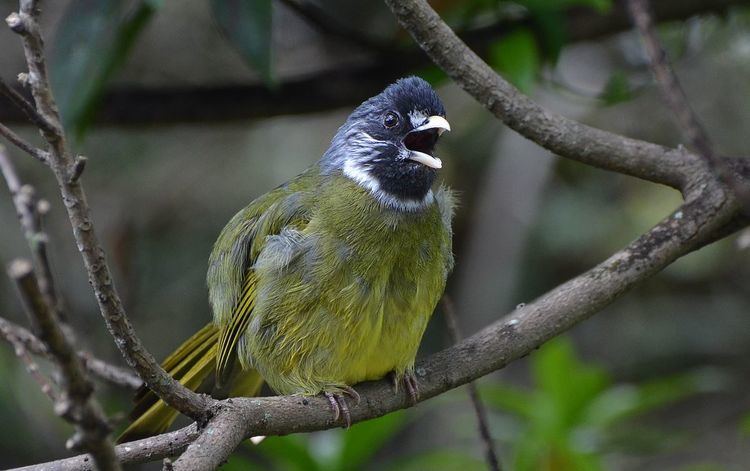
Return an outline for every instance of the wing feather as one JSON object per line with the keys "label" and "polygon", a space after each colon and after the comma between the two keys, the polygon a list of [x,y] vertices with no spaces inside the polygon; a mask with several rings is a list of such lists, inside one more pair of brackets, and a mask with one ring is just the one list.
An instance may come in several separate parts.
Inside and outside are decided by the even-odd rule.
{"label": "wing feather", "polygon": [[216,368],[219,387],[231,377],[237,346],[251,322],[257,291],[257,278],[253,267],[269,240],[289,229],[302,229],[309,221],[309,208],[313,207],[319,169],[314,167],[284,185],[258,198],[232,218],[218,238],[210,257],[207,279],[210,300],[214,315],[214,323],[219,330],[219,341]]}

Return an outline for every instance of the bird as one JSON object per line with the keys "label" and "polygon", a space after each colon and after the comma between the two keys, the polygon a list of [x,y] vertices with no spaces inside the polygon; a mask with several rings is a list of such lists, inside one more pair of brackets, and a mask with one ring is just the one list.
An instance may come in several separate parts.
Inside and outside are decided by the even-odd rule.
{"label": "bird", "polygon": [[[402,384],[411,401],[417,403],[419,392],[413,365],[427,324],[441,297],[454,263],[451,222],[455,204],[454,192],[435,180],[443,162],[434,154],[438,138],[450,128],[442,101],[427,81],[414,76],[399,79],[357,107],[335,134],[328,149],[316,163],[291,180],[252,201],[229,221],[216,241],[208,260],[207,287],[214,320],[188,339],[162,363],[165,370],[187,387],[220,398],[258,395],[264,382],[279,395],[326,396],[335,423],[352,424],[347,399],[359,402],[359,396],[353,385],[390,376],[397,390]],[[137,393],[129,427],[120,435],[120,443],[165,432],[179,414],[144,387]]]}

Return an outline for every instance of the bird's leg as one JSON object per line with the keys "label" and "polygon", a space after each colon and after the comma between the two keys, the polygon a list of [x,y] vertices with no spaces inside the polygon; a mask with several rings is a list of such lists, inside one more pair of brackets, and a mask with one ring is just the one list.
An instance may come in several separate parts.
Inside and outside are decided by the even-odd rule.
{"label": "bird's leg", "polygon": [[360,395],[352,388],[348,386],[345,386],[341,388],[343,394],[328,392],[323,393],[327,399],[334,418],[333,417],[334,422],[338,421],[340,417],[343,418],[345,428],[350,428],[351,424],[351,416],[349,408],[344,395],[348,395],[355,401],[355,405],[358,405],[360,401]]}
{"label": "bird's leg", "polygon": [[339,421],[338,420],[341,415],[341,410],[339,406],[336,394],[328,392],[323,392],[324,396],[325,396],[329,403],[330,408],[333,414],[333,422]]}

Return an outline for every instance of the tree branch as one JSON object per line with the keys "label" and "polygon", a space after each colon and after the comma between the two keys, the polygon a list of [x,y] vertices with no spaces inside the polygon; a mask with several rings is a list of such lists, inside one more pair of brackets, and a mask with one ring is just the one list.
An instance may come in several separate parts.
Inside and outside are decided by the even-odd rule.
{"label": "tree branch", "polygon": [[54,98],[48,81],[43,49],[43,43],[37,20],[39,12],[34,0],[20,0],[20,12],[11,14],[7,21],[13,31],[21,35],[29,71],[27,81],[34,99],[34,108],[47,125],[42,131],[49,146],[48,164],[56,177],[77,245],[82,256],[100,311],[115,342],[128,363],[154,392],[169,405],[195,419],[201,420],[212,400],[206,396],[197,394],[181,385],[165,372],[138,339],[126,314],[112,280],[102,247],[95,234],[86,197],[78,179],[82,166],[70,153]]}
{"label": "tree branch", "polygon": [[710,138],[693,110],[664,49],[659,39],[649,5],[647,0],[628,0],[630,14],[639,32],[649,59],[652,71],[667,103],[677,123],[686,139],[704,160],[709,167],[726,186],[734,191],[741,202],[747,214],[750,215],[750,189],[733,177],[731,170],[721,158],[715,153]]}
{"label": "tree branch", "polygon": [[[4,147],[0,144],[0,172],[3,176],[11,195],[19,219],[39,273],[40,286],[44,286],[42,291],[46,293],[47,302],[54,307],[58,318],[63,318],[60,306],[59,297],[55,292],[54,284],[49,259],[46,248],[47,242],[47,236],[41,231],[41,219],[40,215],[46,211],[48,203],[43,200],[37,202],[32,187],[28,185],[23,185]],[[85,352],[79,352],[86,368],[103,378],[113,383],[136,389],[143,383],[129,372],[113,365],[109,365]],[[15,339],[20,340],[26,349],[36,354],[50,356],[49,352],[42,342],[24,329],[0,318],[0,331],[8,340]]]}
{"label": "tree branch", "polygon": [[29,316],[33,319],[42,340],[48,348],[62,374],[62,393],[52,396],[56,400],[54,406],[56,413],[76,425],[76,435],[68,441],[68,448],[82,448],[90,452],[99,471],[111,470],[116,471],[120,469],[114,453],[114,445],[110,435],[110,427],[99,404],[93,396],[93,387],[87,377],[79,358],[71,346],[72,342],[63,331],[52,308],[46,301],[39,287],[31,263],[24,260],[16,260],[9,266],[8,275],[16,284]]}
{"label": "tree branch", "polygon": [[[0,336],[10,343],[14,350],[15,355],[20,358],[30,376],[35,380],[43,393],[50,399],[53,404],[57,402],[59,394],[52,383],[39,370],[38,364],[34,360],[29,354],[30,349],[29,346],[41,348],[47,351],[46,346],[38,339],[25,329],[18,331],[6,320],[0,317]],[[28,336],[33,337],[33,342],[29,342]]]}
{"label": "tree branch", "polygon": [[[140,388],[143,384],[141,380],[129,370],[106,362],[85,351],[80,350],[78,355],[85,369],[91,374],[118,387],[134,391]],[[35,355],[50,358],[50,352],[41,340],[28,330],[0,316],[0,337],[4,338],[15,347],[21,345],[27,351]]]}
{"label": "tree branch", "polygon": [[[652,276],[681,256],[704,245],[737,213],[738,205],[715,184],[680,208],[630,245],[587,272],[563,284],[457,345],[434,355],[418,364],[416,370],[420,383],[420,402],[492,372],[529,353],[548,340],[560,334],[599,311],[630,290],[638,283]],[[324,399],[318,397],[306,399],[298,397],[270,397],[266,398],[233,398],[221,402],[218,410],[197,439],[173,465],[175,470],[210,470],[222,463],[243,439],[259,435],[276,435],[320,430],[334,426]],[[395,410],[410,407],[410,401],[405,393],[394,394],[387,381],[360,384],[356,389],[361,395],[360,404],[350,407],[352,421],[356,422],[384,415]]]}
{"label": "tree branch", "polygon": [[[317,112],[355,105],[382,90],[383,85],[430,63],[425,55],[415,50],[392,49],[385,57],[375,58],[366,64],[348,64],[314,72],[304,77],[283,81],[276,90],[270,90],[263,84],[229,85],[143,87],[131,85],[114,88],[105,93],[95,117],[95,123],[102,124],[134,125],[255,119],[279,115]],[[572,9],[566,13],[563,27],[569,42],[586,41],[627,30],[631,25],[619,0],[610,13],[603,14],[584,8]],[[750,4],[750,0],[655,0],[654,5],[656,16],[660,21],[684,19],[694,15],[725,11],[733,6]],[[530,24],[528,18],[501,21],[493,25],[464,33],[460,36],[471,46],[481,49],[517,27]],[[26,116],[14,108],[0,106],[0,121],[7,123],[27,121]]]}
{"label": "tree branch", "polygon": [[[494,446],[494,442],[489,429],[486,407],[481,399],[475,382],[469,382],[467,386],[470,401],[473,407],[477,421],[478,431],[484,447],[484,452],[488,467],[492,471],[501,471],[500,461]],[[453,301],[449,296],[444,295],[442,302],[443,312],[450,335],[454,344],[460,344],[462,337],[457,318]]]}
{"label": "tree branch", "polygon": [[[154,461],[169,456],[174,456],[182,452],[199,434],[196,424],[192,424],[176,431],[115,446],[116,457],[123,464],[134,464]],[[11,471],[95,471],[91,462],[90,455],[81,454],[77,456],[40,464],[32,465],[16,469]]]}
{"label": "tree branch", "polygon": [[0,136],[4,137],[18,148],[35,158],[41,162],[46,163],[46,153],[42,150],[37,148],[29,143],[19,136],[11,129],[1,123],[0,124]]}
{"label": "tree branch", "polygon": [[[50,133],[55,131],[50,122],[42,116],[34,106],[20,93],[8,85],[4,80],[0,79],[0,94],[6,96],[16,108],[22,112],[30,122],[40,129]],[[21,16],[17,14],[11,14],[6,18],[6,22],[11,29],[17,32],[21,31],[27,26]],[[28,74],[22,74],[18,77],[27,83],[29,79]]]}
{"label": "tree branch", "polygon": [[588,126],[545,110],[504,80],[477,55],[451,30],[424,0],[407,1],[385,0],[401,24],[437,65],[441,67],[454,81],[508,126],[527,138],[554,153],[589,165],[633,176],[679,189],[685,189],[695,163],[695,158],[683,152],[658,145],[622,136]]}

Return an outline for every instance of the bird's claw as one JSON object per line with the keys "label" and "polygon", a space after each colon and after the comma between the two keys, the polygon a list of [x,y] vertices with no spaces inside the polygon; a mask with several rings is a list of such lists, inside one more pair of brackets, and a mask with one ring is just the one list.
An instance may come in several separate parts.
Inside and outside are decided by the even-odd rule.
{"label": "bird's claw", "polygon": [[411,404],[414,405],[418,402],[419,396],[419,387],[417,379],[413,372],[407,371],[401,377],[395,372],[389,373],[389,379],[395,395],[399,390],[399,384],[402,382]]}
{"label": "bird's claw", "polygon": [[409,398],[412,405],[416,405],[419,399],[419,385],[416,377],[413,372],[405,372],[403,379],[404,386]]}
{"label": "bird's claw", "polygon": [[346,395],[354,400],[355,406],[359,404],[361,399],[359,393],[348,385],[341,388],[342,394],[330,392],[323,392],[324,396],[327,398],[333,417],[334,423],[343,417],[344,427],[348,429],[351,425],[351,414],[345,396]]}

